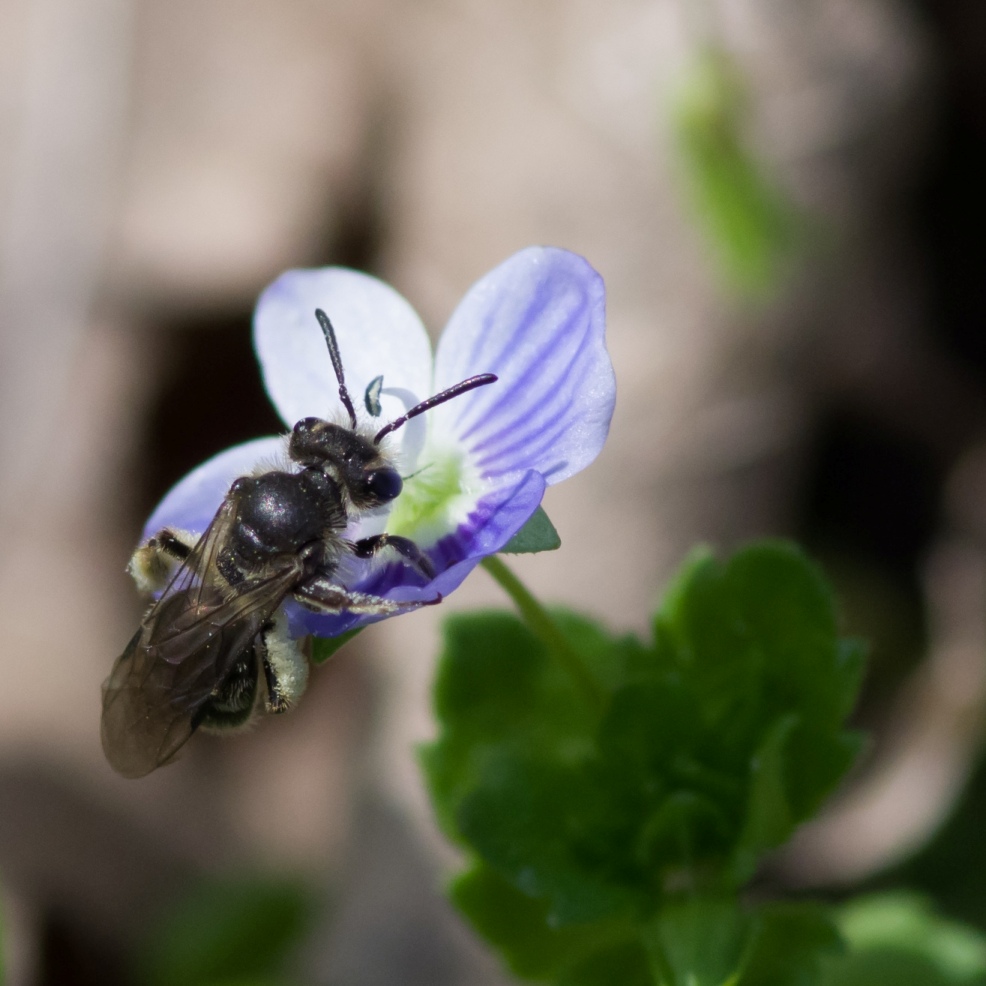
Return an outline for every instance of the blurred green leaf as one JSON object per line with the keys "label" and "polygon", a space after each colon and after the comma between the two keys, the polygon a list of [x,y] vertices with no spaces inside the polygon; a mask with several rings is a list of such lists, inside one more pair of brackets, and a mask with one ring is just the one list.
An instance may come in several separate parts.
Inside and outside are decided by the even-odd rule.
{"label": "blurred green leaf", "polygon": [[746,818],[733,854],[733,870],[736,883],[740,885],[754,876],[757,863],[763,852],[784,842],[790,835],[794,825],[785,787],[786,761],[785,753],[789,737],[798,720],[792,716],[783,716],[767,733],[764,741],[754,756],[751,765],[751,781]]}
{"label": "blurred green leaf", "polygon": [[231,986],[235,984],[273,986],[287,982],[279,978],[288,957],[304,936],[313,918],[316,907],[311,891],[299,881],[260,876],[239,876],[205,881],[171,909],[151,931],[137,961],[138,981],[145,986]]}
{"label": "blurred green leaf", "polygon": [[500,551],[509,554],[534,553],[559,549],[561,545],[560,537],[543,508],[539,506],[535,512],[524,525],[508,542]]}
{"label": "blurred green leaf", "polygon": [[660,912],[646,937],[649,942],[656,982],[661,986],[735,986],[750,932],[750,919],[732,899],[692,898],[667,904]]}
{"label": "blurred green leaf", "polygon": [[649,970],[646,951],[638,941],[628,941],[621,944],[602,947],[580,963],[564,971],[558,980],[558,986],[639,986],[656,986],[655,981]]}
{"label": "blurred green leaf", "polygon": [[756,914],[756,929],[737,986],[815,986],[820,983],[821,967],[827,957],[843,952],[843,943],[828,908],[806,903],[775,903],[762,906]]}
{"label": "blurred green leaf", "polygon": [[986,937],[982,932],[938,916],[927,902],[915,895],[899,893],[875,895],[859,899],[843,906],[837,922],[849,946],[847,954],[826,962],[823,986],[982,986],[986,981]]}
{"label": "blurred green leaf", "polygon": [[628,945],[626,938],[639,950],[630,930],[617,922],[573,925],[562,927],[551,925],[548,920],[548,908],[544,901],[523,893],[484,864],[478,862],[473,868],[456,878],[450,886],[450,898],[483,936],[501,950],[509,968],[519,976],[536,979],[554,977],[566,970],[577,970],[585,956],[594,954],[599,947],[620,948]]}
{"label": "blurred green leaf", "polygon": [[748,148],[744,133],[745,93],[738,73],[723,52],[711,49],[698,57],[683,81],[672,112],[684,180],[694,212],[713,249],[725,277],[734,289],[756,299],[775,293],[801,237],[799,215]]}

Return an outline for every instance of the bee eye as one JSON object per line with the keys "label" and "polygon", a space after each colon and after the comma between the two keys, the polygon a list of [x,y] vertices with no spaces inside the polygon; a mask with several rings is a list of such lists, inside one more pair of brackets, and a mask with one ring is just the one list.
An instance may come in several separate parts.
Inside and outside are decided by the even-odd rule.
{"label": "bee eye", "polygon": [[402,492],[403,482],[398,472],[394,469],[388,467],[370,471],[366,477],[367,490],[381,502],[386,502],[394,499]]}

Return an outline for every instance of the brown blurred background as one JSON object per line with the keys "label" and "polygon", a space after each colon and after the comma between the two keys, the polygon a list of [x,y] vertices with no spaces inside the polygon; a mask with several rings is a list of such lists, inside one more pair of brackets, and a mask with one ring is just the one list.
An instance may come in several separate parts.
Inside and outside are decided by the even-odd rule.
{"label": "brown blurred background", "polygon": [[[604,274],[619,399],[610,442],[592,469],[550,492],[545,504],[564,540],[562,552],[517,560],[517,570],[542,597],[584,607],[615,627],[643,630],[662,583],[696,540],[726,547],[764,533],[797,536],[825,565],[843,597],[847,629],[873,639],[871,676],[859,716],[877,737],[846,797],[777,864],[777,881],[828,887],[877,873],[921,845],[951,811],[978,759],[981,733],[986,514],[983,175],[986,171],[986,7],[974,0],[194,0],[6,0],[0,7],[0,612],[5,639],[0,692],[0,871],[10,984],[121,983],[145,923],[195,876],[243,866],[303,875],[326,890],[331,906],[297,963],[298,982],[491,986],[506,979],[440,900],[446,856],[432,832],[412,749],[430,731],[427,694],[442,613],[424,612],[373,628],[318,672],[300,709],[237,740],[193,742],[180,763],[137,783],[118,780],[103,761],[98,739],[99,687],[141,612],[124,567],[150,507],[189,467],[231,444],[281,427],[264,395],[250,345],[249,320],[257,293],[285,267],[343,263],[381,275],[407,295],[436,334],[469,283],[521,246],[546,242],[581,252]],[[751,225],[788,215],[797,236],[752,236],[753,265],[722,228],[708,187],[720,152],[755,171]],[[442,608],[506,604],[482,571]],[[702,75],[709,51],[723,75]]]}

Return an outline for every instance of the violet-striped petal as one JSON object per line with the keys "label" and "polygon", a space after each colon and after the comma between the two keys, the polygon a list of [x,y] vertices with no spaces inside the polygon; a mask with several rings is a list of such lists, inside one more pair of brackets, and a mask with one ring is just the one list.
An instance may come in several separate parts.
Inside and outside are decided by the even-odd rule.
{"label": "violet-striped petal", "polygon": [[557,248],[533,247],[519,252],[477,282],[456,309],[440,341],[436,355],[435,384],[437,390],[475,373],[494,372],[499,378],[495,384],[474,391],[434,413],[435,431],[467,450],[480,475],[495,476],[535,468],[553,485],[587,466],[597,456],[607,436],[615,399],[615,377],[604,342],[605,294],[601,276],[580,256]]}

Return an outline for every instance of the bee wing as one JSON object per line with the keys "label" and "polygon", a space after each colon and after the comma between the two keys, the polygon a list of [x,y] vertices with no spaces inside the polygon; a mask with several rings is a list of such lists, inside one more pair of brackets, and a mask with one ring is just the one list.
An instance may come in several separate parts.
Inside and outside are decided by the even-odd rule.
{"label": "bee wing", "polygon": [[300,574],[300,563],[293,558],[275,572],[230,589],[224,585],[216,567],[216,556],[228,533],[235,509],[228,498],[202,537],[176,573],[161,598],[150,607],[139,628],[104,683],[101,734],[104,753],[116,771],[126,777],[139,777],[170,761],[195,730],[206,704],[228,675],[237,658],[252,646],[256,637]]}

